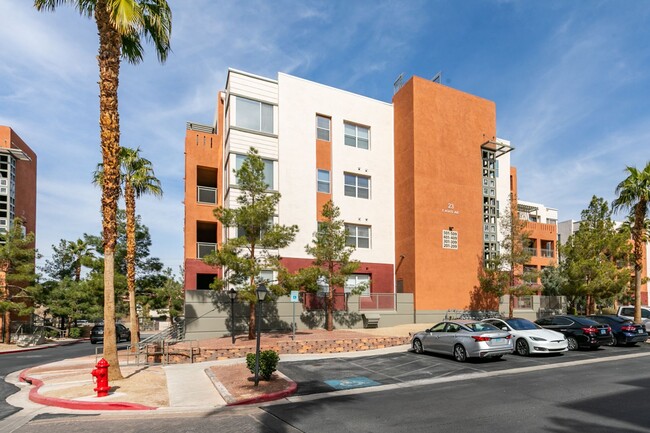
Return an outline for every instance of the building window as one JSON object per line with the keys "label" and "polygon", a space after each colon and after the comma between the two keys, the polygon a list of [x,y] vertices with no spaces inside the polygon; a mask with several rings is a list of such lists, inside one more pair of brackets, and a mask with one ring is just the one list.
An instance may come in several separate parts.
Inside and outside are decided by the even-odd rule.
{"label": "building window", "polygon": [[344,288],[345,293],[350,293],[356,289],[364,289],[360,294],[362,296],[370,296],[370,290],[371,276],[368,274],[354,274],[348,276],[345,283]]}
{"label": "building window", "polygon": [[369,199],[370,183],[370,179],[369,177],[345,173],[344,176],[344,191],[346,196],[361,198],[365,199]]}
{"label": "building window", "polygon": [[317,191],[321,193],[330,193],[330,172],[326,170],[320,170],[319,168],[317,179]]}
{"label": "building window", "polygon": [[236,117],[235,126],[251,130],[269,133],[273,134],[273,105],[237,96],[236,99]]}
{"label": "building window", "polygon": [[331,119],[323,116],[317,115],[317,139],[326,141],[330,141]]}
{"label": "building window", "polygon": [[[264,163],[264,179],[269,189],[274,189],[274,163],[272,160],[262,159]],[[246,155],[242,155],[236,154],[235,170],[240,170],[244,161],[247,157]]]}
{"label": "building window", "polygon": [[353,124],[345,123],[345,145],[346,145],[363,149],[369,149],[369,128],[362,126]]}
{"label": "building window", "polygon": [[370,226],[366,226],[349,224],[344,224],[347,232],[346,245],[358,248],[370,248],[370,242],[371,230]]}

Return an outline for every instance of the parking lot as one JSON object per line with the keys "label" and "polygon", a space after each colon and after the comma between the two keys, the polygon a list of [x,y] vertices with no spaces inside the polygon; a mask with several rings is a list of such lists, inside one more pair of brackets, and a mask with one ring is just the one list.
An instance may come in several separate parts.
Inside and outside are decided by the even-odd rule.
{"label": "parking lot", "polygon": [[411,351],[355,358],[332,358],[294,362],[280,362],[278,369],[298,384],[296,395],[306,395],[348,389],[385,385],[418,380],[451,377],[471,373],[480,373],[571,362],[610,357],[620,355],[644,353],[650,355],[650,344],[642,343],[632,347],[601,347],[595,350],[583,350],[547,355],[536,355],[524,357],[511,354],[499,360],[483,359],[471,359],[464,363],[455,362],[451,357],[425,353],[418,355]]}

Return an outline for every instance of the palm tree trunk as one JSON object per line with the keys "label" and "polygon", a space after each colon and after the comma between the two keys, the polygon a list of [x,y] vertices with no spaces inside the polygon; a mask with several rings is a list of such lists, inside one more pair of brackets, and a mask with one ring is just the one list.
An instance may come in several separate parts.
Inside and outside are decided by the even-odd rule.
{"label": "palm tree trunk", "polygon": [[633,238],[634,264],[635,288],[635,308],[634,323],[642,323],[641,306],[641,291],[643,260],[644,226],[647,202],[641,199],[634,208],[634,227],[632,233]]}
{"label": "palm tree trunk", "polygon": [[3,336],[2,336],[4,344],[10,344],[11,342],[11,330],[10,332],[11,324],[11,312],[9,311],[5,311],[3,315]]}
{"label": "palm tree trunk", "polygon": [[109,380],[122,379],[117,352],[115,321],[114,262],[114,256],[117,234],[116,211],[120,191],[118,154],[120,134],[118,104],[118,93],[121,47],[121,38],[111,23],[106,0],[97,0],[95,8],[95,17],[100,41],[98,54],[100,99],[100,133],[103,162],[102,203],[104,254],[104,337],[103,356],[110,365],[108,369]]}
{"label": "palm tree trunk", "polygon": [[249,326],[248,339],[251,340],[255,339],[256,331],[256,303],[254,302],[250,302],[249,305]]}
{"label": "palm tree trunk", "polygon": [[127,249],[126,256],[127,278],[127,287],[129,295],[129,308],[131,335],[131,347],[133,351],[139,342],[139,323],[137,315],[135,294],[135,269],[136,237],[135,193],[133,187],[128,181],[125,186],[126,224],[126,233]]}

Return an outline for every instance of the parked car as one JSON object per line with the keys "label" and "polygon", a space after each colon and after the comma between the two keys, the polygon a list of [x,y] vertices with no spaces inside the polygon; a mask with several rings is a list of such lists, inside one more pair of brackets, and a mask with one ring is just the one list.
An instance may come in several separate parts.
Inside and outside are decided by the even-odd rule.
{"label": "parked car", "polygon": [[576,350],[579,348],[589,348],[594,349],[611,342],[611,328],[607,325],[601,324],[593,320],[582,316],[564,315],[546,317],[539,319],[535,322],[543,328],[561,332],[566,337],[568,344],[568,350]]}
{"label": "parked car", "polygon": [[643,324],[634,324],[633,321],[616,315],[591,315],[586,317],[588,317],[600,323],[606,324],[610,326],[612,330],[612,335],[611,344],[615,346],[624,344],[627,345],[633,345],[647,340],[649,336]]}
{"label": "parked car", "polygon": [[[631,305],[627,305],[625,306],[619,306],[617,313],[617,315],[627,320],[634,321],[634,313],[635,307]],[[650,332],[650,307],[646,306],[641,306],[641,320],[646,329],[646,332]]]}
{"label": "parked car", "polygon": [[[91,344],[103,343],[104,335],[104,323],[95,325],[91,330],[90,339]],[[117,323],[116,326],[116,340],[118,343],[122,341],[130,341],[131,337],[130,330],[121,324]]]}
{"label": "parked car", "polygon": [[490,324],[478,321],[468,320],[457,320],[453,321],[443,321],[424,331],[416,333],[412,338],[411,344],[414,351],[420,353],[427,351],[454,356],[455,361],[464,362],[468,358],[474,357],[483,358],[487,357],[500,358],[504,355],[512,352],[513,348],[512,341],[510,334],[497,328]]}
{"label": "parked car", "polygon": [[568,344],[567,340],[563,334],[552,330],[545,329],[529,320],[522,318],[510,318],[506,319],[490,318],[482,321],[488,323],[502,330],[507,331],[511,334],[515,352],[522,356],[526,356],[532,353],[555,353],[567,351]]}

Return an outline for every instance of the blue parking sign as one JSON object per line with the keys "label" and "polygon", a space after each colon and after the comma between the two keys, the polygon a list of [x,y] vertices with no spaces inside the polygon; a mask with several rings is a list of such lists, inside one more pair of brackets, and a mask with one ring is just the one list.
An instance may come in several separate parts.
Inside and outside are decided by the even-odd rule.
{"label": "blue parking sign", "polygon": [[292,303],[296,303],[299,302],[299,291],[291,291],[290,296],[291,301]]}

